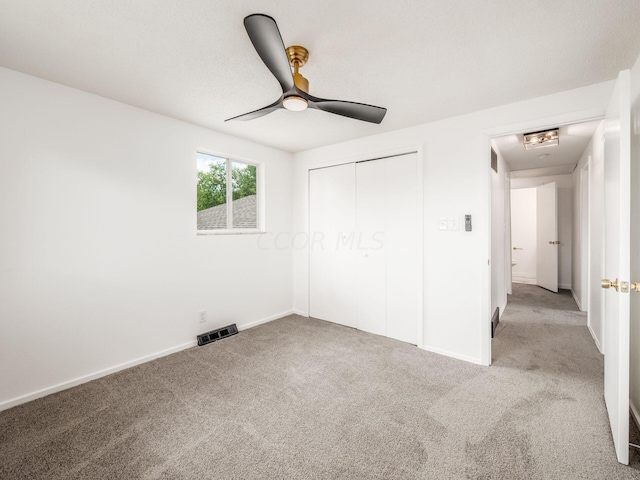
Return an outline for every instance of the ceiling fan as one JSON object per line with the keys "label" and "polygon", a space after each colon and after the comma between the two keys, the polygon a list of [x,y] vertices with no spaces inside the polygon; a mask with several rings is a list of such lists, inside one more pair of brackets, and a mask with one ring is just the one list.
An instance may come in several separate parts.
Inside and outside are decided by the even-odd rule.
{"label": "ceiling fan", "polygon": [[262,14],[252,14],[244,18],[245,29],[257,52],[267,67],[279,82],[283,92],[281,97],[273,103],[260,109],[225,120],[253,120],[283,108],[294,111],[301,111],[307,108],[311,108],[355,119],[378,124],[382,121],[386,113],[386,108],[353,102],[323,99],[308,94],[309,86],[308,80],[299,73],[299,69],[307,62],[309,54],[306,48],[299,46],[291,46],[285,49],[279,30],[275,21],[272,17]]}

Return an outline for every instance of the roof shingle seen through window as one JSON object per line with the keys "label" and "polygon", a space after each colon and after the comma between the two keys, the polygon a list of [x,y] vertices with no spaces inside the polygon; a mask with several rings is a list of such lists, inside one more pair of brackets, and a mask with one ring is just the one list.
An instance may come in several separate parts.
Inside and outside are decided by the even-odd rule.
{"label": "roof shingle seen through window", "polygon": [[[251,195],[238,199],[232,202],[233,219],[233,228],[257,228],[257,220],[256,195]],[[227,229],[226,204],[222,204],[197,212],[197,225],[198,230],[204,230]]]}

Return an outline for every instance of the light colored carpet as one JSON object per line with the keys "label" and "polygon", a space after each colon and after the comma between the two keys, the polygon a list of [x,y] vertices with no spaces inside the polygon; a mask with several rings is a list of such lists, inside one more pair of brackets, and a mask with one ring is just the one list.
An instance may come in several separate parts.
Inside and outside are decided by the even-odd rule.
{"label": "light colored carpet", "polygon": [[532,286],[517,286],[494,342],[494,367],[481,367],[423,351],[406,344],[318,320],[289,316],[206,346],[193,348],[0,413],[0,478],[7,479],[339,479],[615,479],[640,478],[636,453],[631,468],[616,463],[602,395],[603,362],[585,326],[585,315],[577,311],[569,295],[555,295]]}

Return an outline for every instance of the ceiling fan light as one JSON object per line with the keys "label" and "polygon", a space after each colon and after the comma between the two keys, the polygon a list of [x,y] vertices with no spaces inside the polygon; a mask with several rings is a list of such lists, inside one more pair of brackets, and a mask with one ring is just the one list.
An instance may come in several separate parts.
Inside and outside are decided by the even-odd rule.
{"label": "ceiling fan light", "polygon": [[287,97],[283,100],[283,105],[287,110],[294,111],[301,111],[306,109],[308,105],[307,100],[301,97],[294,95]]}

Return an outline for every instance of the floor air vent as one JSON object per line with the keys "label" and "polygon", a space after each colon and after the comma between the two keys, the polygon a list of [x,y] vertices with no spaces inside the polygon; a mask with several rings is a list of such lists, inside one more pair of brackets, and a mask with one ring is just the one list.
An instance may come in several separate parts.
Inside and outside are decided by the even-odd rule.
{"label": "floor air vent", "polygon": [[197,342],[199,346],[205,345],[238,333],[238,328],[237,330],[236,323],[216,330],[214,330],[197,336]]}

